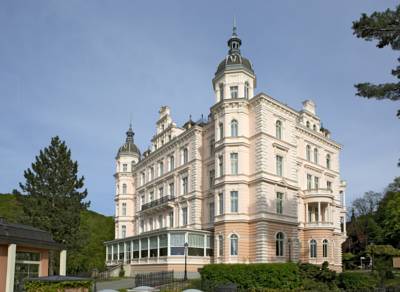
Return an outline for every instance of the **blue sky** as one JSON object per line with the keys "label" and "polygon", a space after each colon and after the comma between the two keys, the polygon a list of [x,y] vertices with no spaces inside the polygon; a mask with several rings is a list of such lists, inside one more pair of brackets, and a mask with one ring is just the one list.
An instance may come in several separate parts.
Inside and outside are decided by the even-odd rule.
{"label": "blue sky", "polygon": [[0,193],[9,192],[23,180],[23,171],[30,166],[40,149],[48,145],[52,136],[59,135],[71,147],[73,158],[79,162],[81,174],[85,176],[92,209],[108,215],[113,214],[114,178],[114,160],[117,149],[123,143],[131,114],[135,133],[135,141],[142,150],[148,146],[155,129],[155,125],[160,105],[170,105],[175,122],[182,125],[192,113],[194,118],[206,115],[214,101],[211,82],[217,66],[227,53],[226,42],[231,33],[232,17],[236,14],[239,34],[243,41],[242,54],[252,60],[258,80],[257,92],[264,92],[299,110],[304,99],[313,99],[325,127],[331,130],[333,138],[344,145],[341,160],[342,177],[348,182],[347,199],[348,203],[368,190],[381,191],[400,171],[396,164],[400,154],[400,122],[395,116],[400,104],[388,101],[374,101],[356,97],[353,84],[366,81],[379,82],[392,81],[390,70],[396,66],[397,55],[389,49],[377,49],[374,43],[355,38],[352,34],[351,25],[362,13],[394,7],[397,1],[316,1],[140,1],[60,1],[0,1]]}

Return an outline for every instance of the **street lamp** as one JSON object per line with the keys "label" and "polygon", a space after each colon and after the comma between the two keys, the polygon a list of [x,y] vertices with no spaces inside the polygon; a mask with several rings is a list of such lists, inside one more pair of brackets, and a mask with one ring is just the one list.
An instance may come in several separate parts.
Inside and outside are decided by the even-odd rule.
{"label": "street lamp", "polygon": [[187,260],[188,248],[188,244],[186,241],[184,244],[185,263],[184,272],[184,279],[186,282],[187,278]]}

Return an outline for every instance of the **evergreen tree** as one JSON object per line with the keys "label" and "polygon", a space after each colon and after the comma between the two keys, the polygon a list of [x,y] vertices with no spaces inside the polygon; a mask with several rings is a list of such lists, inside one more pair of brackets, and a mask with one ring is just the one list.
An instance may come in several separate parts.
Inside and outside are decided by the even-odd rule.
{"label": "evergreen tree", "polygon": [[[354,22],[352,27],[355,35],[359,38],[362,38],[368,41],[377,40],[378,42],[377,47],[381,48],[389,46],[394,50],[400,50],[400,5],[394,10],[387,9],[385,12],[374,12],[369,16],[363,13],[359,20]],[[395,101],[400,100],[400,82],[394,82],[392,83],[377,84],[365,83],[356,84],[357,91],[357,95],[368,98],[374,98],[379,100],[384,99]],[[399,79],[400,79],[400,66],[396,66],[398,67],[392,71],[392,75]],[[400,119],[400,109],[397,114]]]}
{"label": "evergreen tree", "polygon": [[50,232],[53,236],[54,240],[65,245],[69,251],[77,250],[81,244],[79,233],[80,223],[80,211],[88,209],[90,202],[84,202],[87,195],[87,189],[81,190],[84,186],[84,177],[78,177],[78,162],[71,160],[71,152],[63,140],[62,142],[57,136],[51,139],[51,144],[47,147],[41,150],[34,163],[24,172],[25,184],[20,183],[20,187],[22,191],[18,196],[18,200],[21,204],[23,209],[23,214],[22,222]]}

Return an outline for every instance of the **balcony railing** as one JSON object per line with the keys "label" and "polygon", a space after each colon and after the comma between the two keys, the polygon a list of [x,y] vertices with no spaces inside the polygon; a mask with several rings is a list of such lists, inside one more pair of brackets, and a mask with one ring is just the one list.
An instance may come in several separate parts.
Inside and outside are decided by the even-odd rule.
{"label": "balcony railing", "polygon": [[172,195],[166,195],[168,196],[164,196],[159,199],[155,200],[152,201],[142,205],[141,208],[142,211],[158,206],[159,206],[163,204],[173,200],[176,197]]}
{"label": "balcony railing", "polygon": [[316,227],[333,227],[333,222],[325,221],[316,222],[318,221],[312,221],[310,222],[306,222],[305,227],[313,228]]}
{"label": "balcony railing", "polygon": [[320,188],[318,189],[308,189],[304,191],[305,195],[308,196],[316,196],[314,197],[323,196],[329,196],[329,197],[333,196],[333,191],[331,189],[327,189]]}

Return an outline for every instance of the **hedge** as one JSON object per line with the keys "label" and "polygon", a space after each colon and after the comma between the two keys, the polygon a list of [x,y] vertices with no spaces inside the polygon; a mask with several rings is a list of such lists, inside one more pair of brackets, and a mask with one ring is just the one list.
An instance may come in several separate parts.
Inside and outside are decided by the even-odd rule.
{"label": "hedge", "polygon": [[206,265],[200,272],[204,288],[212,289],[222,284],[235,283],[239,289],[256,289],[261,288],[284,289],[293,289],[301,287],[302,283],[298,266],[294,263],[270,263],[268,264],[216,264]]}
{"label": "hedge", "polygon": [[36,281],[31,281],[27,280],[24,285],[26,292],[57,292],[64,291],[67,289],[77,289],[81,288],[80,292],[81,291],[91,291],[92,289],[92,284],[93,284],[91,280],[85,281],[66,281],[58,282]]}

